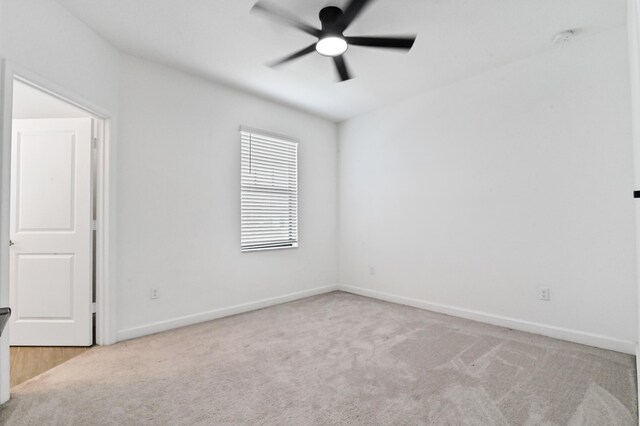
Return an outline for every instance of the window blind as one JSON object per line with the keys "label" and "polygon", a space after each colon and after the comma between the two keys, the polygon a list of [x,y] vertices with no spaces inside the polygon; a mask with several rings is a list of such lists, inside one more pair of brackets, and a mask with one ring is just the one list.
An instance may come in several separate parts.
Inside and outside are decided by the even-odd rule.
{"label": "window blind", "polygon": [[297,143],[292,141],[243,129],[241,133],[241,251],[248,251],[297,247],[298,241]]}

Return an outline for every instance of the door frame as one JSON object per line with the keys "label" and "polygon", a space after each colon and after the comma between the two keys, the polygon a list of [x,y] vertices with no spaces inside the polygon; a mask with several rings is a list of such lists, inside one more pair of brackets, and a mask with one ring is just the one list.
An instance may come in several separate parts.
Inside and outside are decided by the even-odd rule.
{"label": "door frame", "polygon": [[[627,22],[629,57],[631,88],[631,108],[633,147],[634,179],[634,190],[640,190],[640,0],[627,0]],[[636,301],[637,311],[636,321],[638,328],[636,347],[636,377],[638,385],[638,402],[640,408],[640,343],[640,298],[640,200],[635,199],[636,235],[636,272],[638,276],[636,279],[637,297]]]}
{"label": "door frame", "polygon": [[[96,281],[96,345],[109,345],[115,343],[115,299],[110,277],[111,264],[110,260],[111,200],[111,180],[114,175],[113,171],[114,163],[112,159],[114,127],[114,115],[106,109],[99,107],[68,90],[7,60],[2,60],[0,66],[0,152],[0,306],[9,306],[9,233],[11,156],[13,85],[14,80],[18,80],[39,90],[86,111],[102,122],[102,131],[98,132],[96,183],[96,251],[95,255]],[[0,404],[6,402],[10,395],[9,331],[7,326],[0,340]]]}

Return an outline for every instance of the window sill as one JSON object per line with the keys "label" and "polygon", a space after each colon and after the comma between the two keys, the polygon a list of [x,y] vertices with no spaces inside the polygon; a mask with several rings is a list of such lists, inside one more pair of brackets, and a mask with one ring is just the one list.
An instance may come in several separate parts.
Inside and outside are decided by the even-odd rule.
{"label": "window sill", "polygon": [[241,249],[241,252],[244,253],[253,252],[266,251],[281,250],[294,249],[298,248],[298,244],[294,244],[294,245],[278,247],[267,247],[253,248]]}

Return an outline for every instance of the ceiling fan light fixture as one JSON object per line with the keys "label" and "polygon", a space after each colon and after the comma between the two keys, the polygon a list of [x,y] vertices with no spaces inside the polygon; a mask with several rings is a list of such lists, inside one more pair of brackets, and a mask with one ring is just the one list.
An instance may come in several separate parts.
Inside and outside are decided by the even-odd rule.
{"label": "ceiling fan light fixture", "polygon": [[357,46],[386,49],[395,49],[409,51],[413,46],[417,36],[406,36],[402,37],[396,36],[383,37],[375,36],[343,36],[344,33],[361,13],[374,0],[342,0],[347,3],[343,10],[335,6],[327,6],[320,10],[319,17],[321,27],[310,25],[284,9],[268,3],[271,0],[259,0],[251,9],[268,14],[272,18],[291,27],[296,28],[319,40],[287,56],[269,64],[272,67],[281,65],[308,55],[316,51],[320,55],[331,58],[339,77],[339,81],[346,81],[352,78],[343,54],[352,46]]}
{"label": "ceiling fan light fixture", "polygon": [[337,36],[328,36],[319,40],[316,45],[316,51],[321,55],[329,57],[336,57],[341,55],[345,53],[348,48],[348,44],[344,38]]}

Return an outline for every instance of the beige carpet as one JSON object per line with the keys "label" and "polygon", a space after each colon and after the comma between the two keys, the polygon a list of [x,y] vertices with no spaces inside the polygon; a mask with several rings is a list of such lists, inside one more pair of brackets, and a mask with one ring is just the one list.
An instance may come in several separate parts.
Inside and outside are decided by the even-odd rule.
{"label": "beige carpet", "polygon": [[635,357],[509,330],[338,292],[105,347],[97,347],[15,388],[12,400],[0,410],[0,423],[11,425],[124,425],[306,424],[388,425],[415,424],[444,425],[636,425]]}

